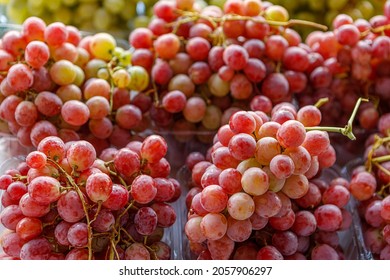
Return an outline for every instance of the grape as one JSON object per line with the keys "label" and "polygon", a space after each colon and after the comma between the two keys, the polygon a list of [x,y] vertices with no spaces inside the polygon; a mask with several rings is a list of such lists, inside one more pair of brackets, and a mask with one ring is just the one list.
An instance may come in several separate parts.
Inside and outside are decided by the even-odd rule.
{"label": "grape", "polygon": [[32,67],[37,69],[43,66],[48,62],[50,55],[49,47],[44,43],[39,41],[32,41],[26,46],[25,55],[25,59],[28,64]]}
{"label": "grape", "polygon": [[261,195],[265,193],[268,189],[269,187],[269,179],[267,174],[260,168],[255,167],[251,167],[243,173],[241,181],[242,186],[243,190],[249,194],[254,195]]}
{"label": "grape", "polygon": [[305,141],[306,133],[304,126],[299,122],[294,120],[290,120],[283,123],[279,129],[276,136],[279,142],[285,148],[297,147],[301,145]]}
{"label": "grape", "polygon": [[241,220],[237,220],[229,216],[228,221],[228,226],[226,234],[230,239],[236,242],[241,242],[249,239],[250,236],[252,232],[252,225],[249,219]]}
{"label": "grape", "polygon": [[[258,140],[256,144],[256,150],[255,157],[257,161],[261,164],[265,165],[269,165],[271,160],[276,156],[280,154],[281,152],[281,147],[278,141],[274,138],[265,136]],[[259,129],[261,130],[263,126]]]}
{"label": "grape", "polygon": [[213,213],[217,213],[222,211],[222,210],[226,208],[228,200],[228,196],[227,195],[220,186],[216,185],[211,185],[204,188],[201,193],[200,202],[206,211]]}
{"label": "grape", "polygon": [[253,132],[255,130],[256,124],[255,120],[252,115],[249,114],[243,111],[241,111],[232,115],[232,116],[229,121],[229,125],[232,132],[236,133],[245,133],[249,134]]}
{"label": "grape", "polygon": [[93,208],[92,212],[96,218],[91,224],[92,228],[97,232],[109,232],[113,227],[115,223],[115,217],[113,213],[109,210],[105,209],[103,209],[97,213],[96,213]]}
{"label": "grape", "polygon": [[285,231],[283,232],[276,232],[272,237],[272,244],[282,255],[287,256],[293,255],[293,254],[297,252],[298,246],[298,239],[296,235],[291,231]]}
{"label": "grape", "polygon": [[43,204],[43,205],[37,202],[27,193],[20,198],[19,205],[21,210],[23,214],[24,215],[28,217],[41,217],[48,213],[50,210],[50,205],[48,204]]}
{"label": "grape", "polygon": [[84,209],[83,208],[83,204],[82,200],[76,192],[76,191],[71,190],[71,191],[61,195],[60,199],[58,200],[57,207],[59,215],[61,216],[64,221],[71,223],[77,222],[82,219],[85,215]]}
{"label": "grape", "polygon": [[27,186],[22,182],[13,182],[8,186],[7,190],[6,190],[9,195],[10,198],[15,201],[19,201],[22,196],[26,193],[27,193]]}
{"label": "grape", "polygon": [[24,218],[24,214],[21,208],[17,205],[9,205],[2,211],[0,219],[2,224],[5,227],[11,230],[15,230],[17,225],[20,220]]}
{"label": "grape", "polygon": [[134,221],[135,227],[137,231],[138,232],[143,235],[151,235],[156,228],[157,226],[157,222],[158,218],[156,212],[150,207],[141,207],[137,212],[134,218]]}
{"label": "grape", "polygon": [[124,259],[129,260],[150,260],[150,254],[146,247],[141,243],[133,243],[128,247],[126,248],[125,253]]}
{"label": "grape", "polygon": [[246,65],[248,61],[249,56],[245,48],[237,45],[231,45],[227,47],[226,47],[223,53],[223,59],[226,65],[228,66],[234,70],[239,70],[243,69]]}
{"label": "grape", "polygon": [[269,191],[268,190],[265,194],[253,197],[253,199],[255,206],[255,213],[259,216],[264,218],[268,218],[274,216],[279,213],[282,207],[282,203],[279,197],[276,193]]}
{"label": "grape", "polygon": [[48,259],[52,249],[50,242],[46,239],[42,237],[40,238],[33,239],[25,243],[22,247],[20,253],[20,259],[25,260],[43,260]]}
{"label": "grape", "polygon": [[89,46],[91,53],[96,57],[100,59],[106,60],[110,60],[112,57],[112,53],[114,49],[116,46],[116,42],[115,38],[111,35],[107,33],[97,33],[92,36]]}
{"label": "grape", "polygon": [[153,180],[155,184],[154,184],[157,191],[154,200],[158,202],[163,202],[168,201],[173,198],[173,196],[175,193],[175,188],[172,182],[169,180],[165,178],[154,178]]}
{"label": "grape", "polygon": [[249,158],[252,157],[256,149],[256,143],[255,139],[251,136],[245,133],[241,133],[234,135],[230,140],[228,145],[230,153],[233,155],[232,156],[239,160],[244,160]]}
{"label": "grape", "polygon": [[227,212],[228,210],[230,216],[235,219],[238,220],[245,220],[251,217],[255,211],[256,202],[251,196],[247,194],[242,192],[239,192],[232,195],[228,198],[227,207]]}
{"label": "grape", "polygon": [[189,240],[193,242],[202,242],[206,240],[206,238],[203,234],[201,230],[200,226],[202,219],[202,217],[198,216],[190,219],[186,222],[184,230]]}
{"label": "grape", "polygon": [[82,140],[71,144],[66,153],[66,157],[69,163],[74,169],[79,171],[83,171],[92,166],[96,157],[96,152],[93,146],[89,142]]}
{"label": "grape", "polygon": [[218,260],[224,260],[229,258],[232,253],[234,249],[234,242],[226,235],[221,238],[217,240],[209,240],[207,241],[207,245],[209,249],[211,259]]}
{"label": "grape", "polygon": [[225,234],[227,230],[227,221],[224,215],[223,215],[219,213],[207,213],[202,219],[200,223],[200,228],[203,235],[209,240],[217,240],[222,238]]}
{"label": "grape", "polygon": [[337,206],[330,204],[325,204],[320,206],[316,209],[314,213],[317,223],[318,228],[325,231],[334,231],[339,229],[341,225],[342,221],[342,215],[341,211]]}
{"label": "grape", "polygon": [[77,100],[70,100],[66,102],[65,102],[61,109],[61,116],[64,118],[65,122],[69,123],[70,125],[79,126],[83,125],[87,122],[90,115],[90,113],[88,107],[83,103]]}
{"label": "grape", "polygon": [[312,235],[315,231],[317,227],[317,222],[314,215],[310,212],[305,210],[303,210],[296,213],[294,223],[291,229],[293,232],[299,236],[308,236]]}
{"label": "grape", "polygon": [[163,107],[169,112],[171,113],[175,113],[180,112],[185,108],[186,104],[186,97],[183,92],[182,92],[178,90],[175,90],[168,93],[163,97],[162,102]]}
{"label": "grape", "polygon": [[45,176],[39,176],[41,177],[34,178],[29,184],[28,188],[28,192],[31,198],[38,203],[45,205],[45,204],[49,204],[56,201],[60,198],[60,183],[54,178],[49,177]]}
{"label": "grape", "polygon": [[291,176],[292,175],[295,168],[294,163],[290,157],[285,155],[276,155],[276,156],[272,158],[269,164],[270,168],[270,170],[277,179],[285,179]]}
{"label": "grape", "polygon": [[32,70],[26,65],[19,63],[18,63],[11,66],[8,71],[7,78],[7,82],[11,88],[12,87],[14,91],[22,91],[27,90],[31,85],[32,87],[33,81],[34,79]]}
{"label": "grape", "polygon": [[335,249],[326,244],[320,244],[313,248],[313,249],[311,253],[311,258],[314,260],[325,260],[323,259],[330,260],[338,260],[339,258],[339,256]]}
{"label": "grape", "polygon": [[79,222],[70,226],[67,232],[67,238],[72,246],[78,247],[82,247],[86,245],[87,245],[88,239],[88,233],[87,224],[80,222]]}
{"label": "grape", "polygon": [[65,257],[65,260],[88,260],[88,250],[81,248],[74,248],[68,252]]}
{"label": "grape", "polygon": [[26,242],[22,240],[17,233],[13,232],[7,232],[9,233],[4,233],[2,236],[1,242],[2,248],[7,255],[15,258],[20,259],[20,252],[22,247],[25,243]]}
{"label": "grape", "polygon": [[261,260],[282,260],[284,259],[282,254],[273,246],[271,245],[267,245],[259,250],[257,253],[256,259]]}
{"label": "grape", "polygon": [[112,182],[109,176],[103,173],[95,173],[88,177],[85,187],[87,195],[92,201],[97,202],[101,201],[102,202],[106,201],[110,195],[112,191]]}

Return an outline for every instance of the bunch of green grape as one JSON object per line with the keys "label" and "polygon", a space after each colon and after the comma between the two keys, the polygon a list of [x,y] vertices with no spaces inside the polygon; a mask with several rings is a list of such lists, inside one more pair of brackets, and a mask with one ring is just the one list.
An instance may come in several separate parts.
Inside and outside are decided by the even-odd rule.
{"label": "bunch of green grape", "polygon": [[48,1],[42,0],[0,0],[0,5],[3,5],[3,12],[9,23],[21,24],[24,20],[30,16],[36,16],[41,18],[47,23],[58,21],[62,22],[67,25],[73,25],[81,30],[90,32],[103,31],[110,31],[110,33],[119,37],[128,35],[129,30],[133,28],[136,20],[140,20],[136,16],[142,16],[142,13],[137,13],[143,3],[138,3],[138,0],[52,0]]}

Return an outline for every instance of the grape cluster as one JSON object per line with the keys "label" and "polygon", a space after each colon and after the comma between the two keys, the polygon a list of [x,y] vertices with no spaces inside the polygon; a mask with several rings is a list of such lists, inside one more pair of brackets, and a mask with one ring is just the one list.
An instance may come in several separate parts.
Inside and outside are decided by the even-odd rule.
{"label": "grape cluster", "polygon": [[310,79],[316,85],[322,83],[322,73],[317,60],[318,55],[302,44],[300,35],[288,26],[295,22],[290,21],[287,11],[282,7],[258,0],[243,1],[239,0],[228,0],[222,9],[216,6],[197,7],[192,0],[167,1],[161,0],[154,5],[154,17],[146,28],[137,28],[130,33],[129,41],[134,50],[132,57],[132,64],[144,67],[150,73],[151,83],[148,93],[153,96],[154,102],[150,110],[150,116],[155,126],[161,130],[166,129],[178,135],[181,141],[188,141],[194,133],[183,136],[184,132],[201,132],[197,135],[213,134],[219,127],[227,122],[232,113],[241,110],[262,110],[267,113],[270,105],[286,101],[291,102],[294,94],[302,92]]}
{"label": "grape cluster", "polygon": [[390,113],[382,115],[378,122],[377,132],[371,135],[366,141],[365,150],[365,165],[351,166],[349,170],[350,180],[349,184],[351,193],[358,202],[358,210],[362,221],[364,242],[368,249],[375,259],[390,260],[390,244],[389,233],[390,227],[389,223],[390,215],[390,193],[389,189],[390,183]]}
{"label": "grape cluster", "polygon": [[[219,129],[212,146],[205,157],[196,152],[189,154],[186,163],[191,172],[191,188],[186,197],[186,203],[188,210],[188,219],[185,225],[185,233],[189,241],[189,248],[198,259],[343,259],[344,255],[339,243],[338,232],[349,228],[351,221],[351,214],[346,208],[350,198],[350,193],[347,181],[339,178],[330,181],[319,177],[323,170],[332,166],[336,160],[335,151],[330,142],[327,132],[308,128],[321,122],[321,112],[314,106],[306,106],[297,110],[289,103],[281,103],[273,108],[270,118],[262,111],[240,111],[233,114],[228,123]],[[291,120],[285,117],[291,115]]]}
{"label": "grape cluster", "polygon": [[338,15],[332,22],[333,31],[313,31],[306,39],[307,45],[314,51],[320,54],[323,60],[323,68],[327,74],[323,76],[324,85],[318,88],[309,85],[301,95],[297,95],[300,105],[312,104],[319,98],[328,97],[330,102],[321,108],[324,116],[323,125],[333,125],[345,121],[353,110],[356,100],[362,96],[370,98],[371,102],[363,105],[360,109],[355,128],[360,131],[360,142],[346,144],[343,140],[339,143],[354,153],[358,152],[363,153],[364,140],[376,127],[380,115],[389,111],[390,107],[390,93],[389,89],[390,81],[390,56],[389,52],[390,44],[390,0],[384,3],[384,14],[374,16],[368,20],[361,19],[353,20],[350,16],[343,14]]}
{"label": "grape cluster", "polygon": [[117,37],[125,38],[134,25],[144,22],[146,20],[141,16],[144,14],[146,6],[150,6],[154,4],[155,0],[141,2],[138,5],[144,7],[142,12],[139,6],[137,11],[137,1],[131,0],[97,0],[91,1],[69,0],[39,1],[35,0],[5,0],[5,14],[9,22],[13,23],[20,24],[29,17],[34,16],[39,17],[47,23],[51,23],[59,21],[67,25],[71,25],[75,26],[81,30],[89,32],[109,32]]}
{"label": "grape cluster", "polygon": [[104,150],[101,158],[97,158],[95,149],[89,142],[81,140],[64,143],[59,137],[51,136],[44,138],[39,144],[36,150],[29,153],[17,167],[9,169],[0,177],[1,203],[3,208],[0,214],[0,221],[6,229],[1,235],[2,259],[42,260],[53,259],[79,260],[84,259],[171,259],[171,240],[164,241],[164,230],[172,226],[176,220],[176,213],[171,203],[180,198],[181,190],[179,182],[170,177],[170,166],[164,157],[167,151],[167,144],[161,136],[150,135],[143,142],[137,141],[129,142],[127,146],[118,150],[110,148]]}
{"label": "grape cluster", "polygon": [[80,31],[71,26],[58,22],[47,25],[38,17],[31,17],[24,22],[20,30],[9,30],[2,36],[0,51],[0,88],[1,94],[0,117],[5,123],[9,133],[15,135],[24,146],[36,147],[45,136],[58,136],[65,141],[84,139],[93,143],[99,155],[101,150],[111,145],[122,147],[126,145],[135,133],[144,131],[148,126],[144,113],[146,101],[137,102],[138,98],[133,98],[137,92],[142,90],[149,84],[149,77],[144,68],[130,65],[130,50],[121,47],[113,36],[107,33],[99,33],[82,37]]}

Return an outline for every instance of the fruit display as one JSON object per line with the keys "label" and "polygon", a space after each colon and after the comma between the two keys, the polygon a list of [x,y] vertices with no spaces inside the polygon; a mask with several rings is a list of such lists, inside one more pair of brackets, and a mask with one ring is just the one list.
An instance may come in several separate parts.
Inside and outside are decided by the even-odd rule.
{"label": "fruit display", "polygon": [[[0,234],[1,258],[12,259],[329,259],[335,260],[366,258],[360,254],[351,254],[348,242],[356,242],[356,235],[363,230],[367,246],[375,258],[390,259],[385,241],[389,140],[388,129],[390,105],[390,1],[382,2],[383,12],[362,18],[339,13],[330,24],[296,18],[283,4],[257,0],[233,0],[206,2],[191,0],[165,0],[131,3],[132,7],[150,19],[138,25],[119,24],[121,17],[112,14],[126,13],[126,9],[114,10],[128,1],[61,1],[43,4],[52,7],[77,7],[86,4],[109,10],[110,16],[85,11],[90,17],[98,15],[102,26],[110,20],[118,21],[119,31],[127,33],[125,43],[112,28],[85,33],[87,29],[62,21],[52,9],[52,20],[47,22],[40,16],[27,17],[20,25],[3,25],[0,43],[0,136],[12,137],[27,150],[18,154],[18,165],[5,168],[0,175],[1,223],[5,228]],[[41,1],[10,0],[4,8],[16,7],[21,20],[25,9],[41,5]],[[342,170],[364,155],[367,164],[350,174]],[[355,205],[359,206],[363,228],[359,227]],[[301,27],[312,29],[308,34],[301,33]]]}
{"label": "fruit display", "polygon": [[157,259],[164,260],[171,259],[171,253],[175,249],[170,247],[170,239],[163,241],[164,233],[176,222],[176,213],[171,203],[180,198],[181,190],[177,180],[169,178],[170,166],[164,158],[167,148],[165,140],[158,135],[150,135],[143,142],[137,141],[129,142],[127,147],[115,151],[111,149],[103,151],[101,158],[97,158],[95,149],[89,142],[81,140],[64,143],[59,137],[51,136],[44,138],[35,151],[30,152],[18,166],[4,171],[4,175],[0,176],[0,183],[2,192],[1,203],[2,209],[0,217],[2,225],[6,228],[1,237],[1,246],[4,252],[2,259],[42,260],[53,259],[79,260],[86,259]]}

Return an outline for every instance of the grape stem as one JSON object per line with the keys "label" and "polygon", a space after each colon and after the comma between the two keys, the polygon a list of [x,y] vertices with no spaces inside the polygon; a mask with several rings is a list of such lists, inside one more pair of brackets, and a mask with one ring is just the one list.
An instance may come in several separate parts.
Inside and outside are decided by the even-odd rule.
{"label": "grape stem", "polygon": [[183,22],[187,22],[188,17],[194,20],[194,21],[200,18],[207,20],[216,28],[218,23],[229,21],[235,21],[239,20],[252,21],[258,23],[262,23],[271,25],[276,26],[290,27],[294,25],[302,25],[316,28],[325,31],[329,28],[324,25],[304,20],[295,19],[291,19],[285,22],[279,21],[275,21],[259,18],[255,18],[250,16],[246,16],[231,14],[227,14],[221,17],[217,17],[205,16],[200,14],[196,12],[179,10],[176,10],[177,13],[185,17],[184,19],[174,23],[174,24],[179,23],[179,26]]}
{"label": "grape stem", "polygon": [[318,108],[319,108],[329,101],[329,98],[327,97],[323,98],[321,98],[316,102],[314,106]]}
{"label": "grape stem", "polygon": [[49,158],[47,158],[47,160],[58,168],[58,170],[65,175],[67,180],[69,183],[74,189],[78,195],[80,199],[81,200],[87,223],[88,237],[88,246],[87,244],[88,250],[88,259],[91,260],[93,255],[92,248],[92,233],[91,224],[88,213],[87,204],[84,198],[84,196],[80,189],[71,176],[55,161]]}
{"label": "grape stem", "polygon": [[368,99],[364,98],[359,98],[356,103],[354,109],[346,126],[344,127],[323,127],[319,126],[311,127],[305,127],[306,131],[310,131],[315,130],[331,132],[340,133],[345,136],[346,136],[351,140],[356,140],[356,138],[352,131],[353,129],[353,122],[356,116],[358,109],[359,108],[362,101],[366,102],[370,101]]}
{"label": "grape stem", "polygon": [[372,160],[373,163],[380,163],[388,161],[390,161],[390,155],[384,155],[386,156],[382,156],[374,158]]}

